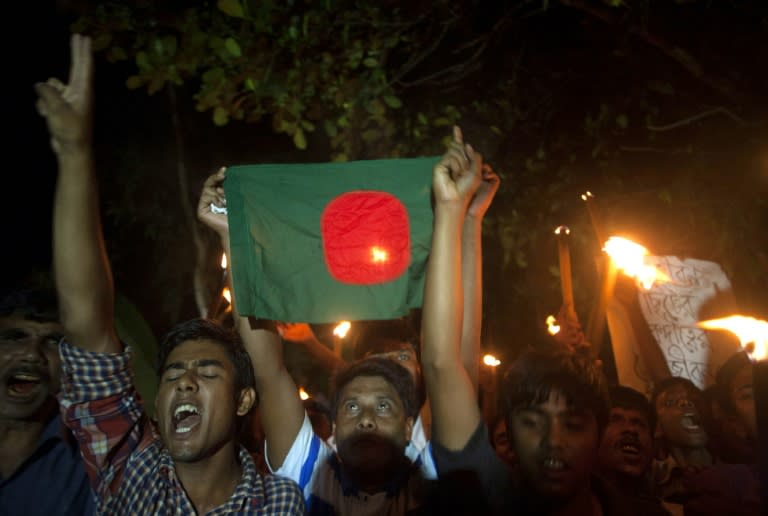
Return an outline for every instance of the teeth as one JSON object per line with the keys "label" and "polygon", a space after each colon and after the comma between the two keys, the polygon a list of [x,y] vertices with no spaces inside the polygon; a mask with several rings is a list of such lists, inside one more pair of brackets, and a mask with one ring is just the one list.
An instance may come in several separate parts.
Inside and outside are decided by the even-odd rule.
{"label": "teeth", "polygon": [[30,381],[34,382],[36,381],[40,381],[40,376],[32,374],[26,373],[18,373],[13,376],[13,379],[23,381]]}
{"label": "teeth", "polygon": [[699,427],[698,421],[695,415],[687,414],[683,416],[681,422],[683,427],[687,429],[698,429]]}
{"label": "teeth", "polygon": [[178,419],[181,413],[185,412],[189,412],[193,414],[199,414],[198,408],[193,405],[188,403],[180,405],[175,409],[174,414],[174,418]]}
{"label": "teeth", "polygon": [[190,431],[191,429],[191,427],[177,427],[175,431],[178,433],[186,433]]}
{"label": "teeth", "polygon": [[562,461],[555,459],[552,458],[548,458],[544,460],[544,466],[549,469],[558,470],[564,469],[564,465]]}

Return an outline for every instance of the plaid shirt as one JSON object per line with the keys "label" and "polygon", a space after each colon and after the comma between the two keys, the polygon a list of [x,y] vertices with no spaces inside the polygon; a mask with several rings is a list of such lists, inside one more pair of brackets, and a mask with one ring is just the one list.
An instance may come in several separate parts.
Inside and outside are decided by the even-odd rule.
{"label": "plaid shirt", "polygon": [[[139,396],[133,384],[129,350],[116,354],[88,352],[62,342],[60,348],[63,369],[61,407],[64,421],[78,439],[88,475],[97,499],[97,511],[102,514],[195,514],[195,510],[176,474],[173,461],[162,443],[156,430],[143,410]],[[276,476],[261,476],[257,471],[253,459],[244,448],[239,448],[239,460],[243,473],[235,491],[225,504],[209,511],[209,515],[238,514],[261,515],[281,515],[304,514],[303,497],[297,485],[288,479]]]}

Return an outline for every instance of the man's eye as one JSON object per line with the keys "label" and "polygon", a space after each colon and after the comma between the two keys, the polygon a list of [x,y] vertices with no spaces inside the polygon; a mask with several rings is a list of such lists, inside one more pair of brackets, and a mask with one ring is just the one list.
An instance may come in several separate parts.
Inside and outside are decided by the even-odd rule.
{"label": "man's eye", "polygon": [[28,333],[22,330],[16,329],[10,329],[5,331],[0,334],[0,340],[11,341],[16,341],[23,340],[29,337]]}
{"label": "man's eye", "polygon": [[399,355],[398,358],[400,361],[408,361],[410,360],[410,356],[406,353],[403,353]]}
{"label": "man's eye", "polygon": [[379,403],[377,408],[380,410],[387,410],[391,408],[391,404],[389,402],[383,401]]}
{"label": "man's eye", "polygon": [[356,411],[358,407],[357,403],[353,402],[347,402],[344,406],[346,411],[348,412],[352,412]]}

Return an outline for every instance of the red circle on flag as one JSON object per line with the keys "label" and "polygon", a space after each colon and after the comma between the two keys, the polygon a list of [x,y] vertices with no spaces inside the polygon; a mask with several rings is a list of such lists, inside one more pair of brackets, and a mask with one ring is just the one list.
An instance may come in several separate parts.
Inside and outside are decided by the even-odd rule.
{"label": "red circle on flag", "polygon": [[368,285],[391,281],[402,275],[410,264],[410,236],[408,215],[405,207],[393,194],[377,191],[357,191],[345,193],[335,198],[325,207],[321,219],[321,231],[325,261],[330,274],[336,280],[347,284]]}

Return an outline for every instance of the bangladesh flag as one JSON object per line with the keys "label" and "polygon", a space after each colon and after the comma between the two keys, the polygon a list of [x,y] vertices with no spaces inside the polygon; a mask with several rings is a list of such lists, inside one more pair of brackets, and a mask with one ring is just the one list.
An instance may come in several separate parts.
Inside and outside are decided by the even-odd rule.
{"label": "bangladesh flag", "polygon": [[410,309],[421,307],[426,262],[430,248],[433,216],[430,202],[432,169],[439,157],[414,158],[340,163],[235,166],[228,168],[224,186],[227,202],[236,308],[240,314],[264,319],[321,323],[349,320],[393,319],[406,315]]}

